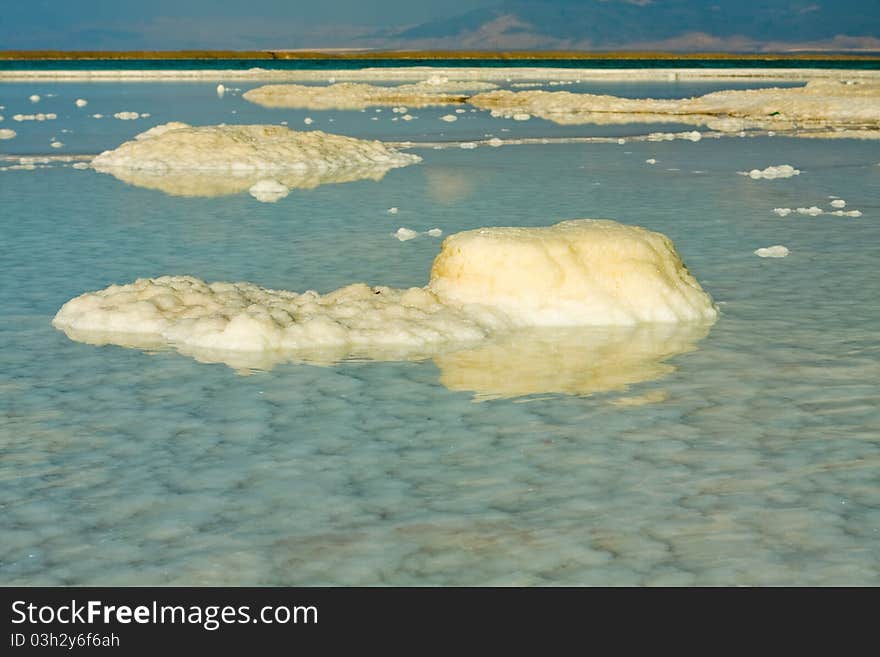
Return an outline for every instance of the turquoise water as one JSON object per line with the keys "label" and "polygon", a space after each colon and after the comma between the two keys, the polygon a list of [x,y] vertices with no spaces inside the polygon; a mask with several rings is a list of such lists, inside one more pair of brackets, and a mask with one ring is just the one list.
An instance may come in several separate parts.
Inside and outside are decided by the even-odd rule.
{"label": "turquoise water", "polygon": [[[276,204],[259,203],[247,194],[193,198],[172,196],[59,162],[34,170],[0,170],[0,514],[0,584],[585,585],[880,585],[880,167],[876,143],[757,137],[686,141],[421,149],[422,164],[389,172],[384,178],[296,190]],[[628,335],[584,365],[563,349],[560,362],[588,369],[581,395],[554,392],[555,377],[534,375],[534,361],[561,355],[517,350],[494,362],[495,376],[481,379],[446,357],[407,362],[279,363],[267,371],[204,363],[171,351],[150,352],[73,342],[49,324],[58,307],[77,294],[145,276],[191,274],[207,280],[249,281],[273,288],[327,291],[355,281],[398,286],[423,285],[441,241],[425,236],[403,243],[391,237],[396,228],[459,230],[495,225],[547,225],[576,216],[611,218],[665,232],[723,313],[712,329],[657,357],[653,367],[626,368],[626,357],[638,344]],[[453,125],[436,120],[449,109],[413,110],[420,120],[392,123],[388,107],[375,122],[367,112],[264,110],[230,94],[219,100],[209,84],[0,84],[0,112],[20,136],[0,144],[3,153],[95,153],[160,122],[289,122],[357,136],[435,141],[501,137],[644,133],[656,126],[559,126],[543,121],[515,122],[469,112]],[[773,207],[828,206],[834,195],[863,217],[775,215]],[[803,172],[790,180],[753,181],[735,172],[787,162]],[[690,95],[690,86],[629,85],[631,95]],[[113,111],[148,111],[152,117],[131,122],[88,117]],[[753,250],[777,243],[792,249],[785,259],[758,259]],[[14,112],[58,112],[55,122],[12,122]],[[51,137],[61,138],[64,149],[47,148]],[[82,111],[72,105],[77,96],[90,100]],[[614,383],[622,369],[629,385]]]}

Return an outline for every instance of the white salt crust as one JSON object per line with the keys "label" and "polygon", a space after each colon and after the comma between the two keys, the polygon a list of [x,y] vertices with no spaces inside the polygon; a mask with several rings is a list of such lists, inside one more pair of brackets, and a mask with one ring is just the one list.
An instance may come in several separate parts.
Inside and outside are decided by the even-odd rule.
{"label": "white salt crust", "polygon": [[802,172],[790,165],[784,164],[785,165],[769,166],[762,170],[757,169],[753,169],[747,172],[737,172],[754,180],[763,179],[779,179],[790,178],[798,175]]}
{"label": "white salt crust", "polygon": [[103,152],[91,162],[97,170],[124,168],[134,170],[167,171],[174,170],[249,172],[254,171],[327,171],[352,167],[375,165],[385,169],[409,165],[421,161],[418,156],[398,152],[377,141],[370,141],[330,134],[319,131],[297,132],[283,126],[265,125],[232,125],[193,127],[178,122],[155,127],[113,150]]}
{"label": "white salt crust", "polygon": [[34,114],[16,114],[12,116],[13,120],[18,122],[27,121],[38,121],[55,120],[58,116],[54,113],[38,113]]}
{"label": "white salt crust", "polygon": [[775,245],[773,246],[760,248],[754,251],[755,255],[764,258],[782,258],[788,256],[790,252],[788,248],[782,245]]}
{"label": "white salt crust", "polygon": [[408,241],[415,238],[420,234],[416,231],[405,227],[400,227],[393,235],[400,241]]}
{"label": "white salt crust", "polygon": [[357,283],[326,294],[265,289],[249,283],[207,283],[191,276],[164,276],[84,294],[63,305],[52,324],[78,341],[145,347],[169,346],[205,359],[230,360],[216,354],[243,353],[278,361],[286,358],[359,356],[383,359],[423,357],[451,344],[459,348],[514,329],[533,327],[639,326],[645,324],[710,323],[718,316],[713,302],[683,265],[669,239],[659,233],[606,220],[574,220],[543,228],[489,228],[459,233],[446,238],[432,268],[429,284],[422,288],[396,289]]}
{"label": "white salt crust", "polygon": [[634,99],[611,96],[564,92],[497,90],[472,96],[468,102],[479,108],[493,111],[493,115],[516,118],[518,114],[527,113],[562,124],[578,124],[587,123],[608,124],[670,122],[703,125],[722,132],[736,132],[752,128],[798,133],[811,130],[819,131],[826,137],[869,137],[852,132],[877,133],[880,128],[880,83],[874,80],[850,84],[829,80],[812,80],[803,87],[719,91],[699,97],[680,99]]}
{"label": "white salt crust", "polygon": [[16,131],[9,129],[0,129],[0,140],[6,140],[15,138],[17,135]]}
{"label": "white salt crust", "polygon": [[406,114],[406,107],[400,112],[398,106],[425,107],[435,105],[445,105],[464,102],[469,96],[463,93],[497,88],[495,84],[476,82],[447,82],[433,84],[426,82],[391,87],[356,83],[339,83],[326,86],[288,85],[267,85],[253,89],[243,94],[244,99],[262,106],[272,108],[333,109],[362,109],[373,106],[394,106],[396,113]]}

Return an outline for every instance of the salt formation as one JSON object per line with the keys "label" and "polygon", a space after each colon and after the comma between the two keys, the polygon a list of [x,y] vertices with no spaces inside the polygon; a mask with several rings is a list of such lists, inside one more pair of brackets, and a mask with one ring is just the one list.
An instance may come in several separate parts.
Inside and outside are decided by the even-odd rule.
{"label": "salt formation", "polygon": [[28,121],[38,121],[55,120],[58,116],[54,113],[39,113],[35,114],[19,114],[13,115],[12,119],[17,122]]}
{"label": "salt formation", "polygon": [[769,179],[788,178],[801,174],[800,170],[795,168],[790,165],[785,164],[776,166],[769,166],[762,170],[757,169],[753,169],[748,172],[738,172],[742,175],[746,175],[752,179]]}
{"label": "salt formation", "polygon": [[387,169],[409,165],[421,161],[418,156],[398,152],[377,141],[370,141],[324,133],[320,131],[297,132],[283,126],[261,125],[233,125],[194,127],[183,124],[165,124],[140,135],[140,139],[126,142],[114,150],[103,152],[92,161],[93,167],[101,171],[119,169],[158,171],[219,171],[240,172],[267,171],[331,171],[340,169],[370,166]]}
{"label": "salt formation", "polygon": [[165,276],[107,288],[69,300],[57,313],[52,324],[76,341],[152,349],[170,346],[201,361],[226,363],[234,367],[268,367],[287,360],[330,363],[349,356],[383,360],[435,358],[444,384],[452,390],[473,390],[484,396],[510,396],[540,392],[588,393],[616,389],[665,374],[671,368],[661,361],[691,349],[706,333],[717,313],[710,299],[682,264],[666,236],[610,221],[572,220],[545,228],[488,228],[456,234],[445,240],[426,287],[403,289],[353,284],[326,294],[265,289],[249,283],[207,283],[191,276]]}
{"label": "salt formation", "polygon": [[15,138],[17,135],[16,131],[9,129],[0,129],[0,140],[6,140]]}
{"label": "salt formation", "polygon": [[257,182],[249,188],[250,195],[259,201],[273,203],[284,198],[289,194],[290,190],[287,186],[276,180],[270,179],[264,179]]}
{"label": "salt formation", "polygon": [[822,209],[816,206],[809,207],[800,207],[796,208],[796,212],[799,214],[811,216],[818,216],[824,213]]}
{"label": "salt formation", "polygon": [[169,131],[184,128],[188,128],[193,127],[188,124],[181,122],[172,121],[165,124],[161,124],[147,130],[135,136],[134,139],[139,141],[152,138],[157,137]]}
{"label": "salt formation", "polygon": [[[398,152],[379,143],[318,132],[296,132],[280,126],[219,126],[195,127],[179,122],[169,122],[149,129],[112,151],[106,151],[92,160],[92,167],[133,185],[161,191],[173,196],[219,196],[247,191],[267,178],[266,172],[272,171],[272,181],[288,190],[313,188],[319,185],[367,179],[379,180],[391,169],[421,161],[418,156]],[[283,198],[279,188],[270,193],[263,183],[251,194],[259,200]]]}
{"label": "salt formation", "polygon": [[443,105],[466,102],[468,96],[462,92],[497,88],[494,84],[482,82],[451,82],[435,83],[425,82],[389,87],[358,83],[339,83],[328,86],[316,86],[289,84],[265,85],[246,92],[242,97],[251,102],[270,108],[331,109],[362,109],[373,106],[393,106],[408,105],[414,107],[425,107],[435,105]]}
{"label": "salt formation", "polygon": [[830,205],[833,207],[837,209],[841,209],[845,207],[846,207],[846,201],[842,199],[836,199],[831,201]]}
{"label": "salt formation", "polygon": [[393,235],[400,241],[406,241],[414,239],[418,236],[418,232],[414,230],[404,227],[400,227]]}
{"label": "salt formation", "polygon": [[40,95],[34,94],[29,97],[29,100],[33,103],[38,103],[41,99]]}
{"label": "salt formation", "polygon": [[452,122],[457,121],[457,117],[453,114],[448,114],[441,117],[439,118],[443,121],[448,122]]}
{"label": "salt formation", "polygon": [[75,105],[80,108],[85,107],[88,103],[88,101],[80,98],[75,100]]}
{"label": "salt formation", "polygon": [[217,85],[216,90],[217,96],[221,98],[225,95],[226,90],[225,86],[222,83]]}
{"label": "salt formation", "polygon": [[755,255],[764,258],[779,258],[786,257],[790,252],[788,248],[782,245],[776,245],[768,247],[760,248],[754,251]]}
{"label": "salt formation", "polygon": [[823,136],[835,137],[835,130],[842,130],[839,136],[851,136],[851,132],[866,128],[866,132],[876,132],[880,127],[880,83],[870,81],[846,84],[839,81],[818,79],[809,81],[804,87],[719,91],[699,97],[680,99],[634,99],[611,96],[565,92],[497,90],[472,96],[468,101],[478,108],[490,110],[497,116],[513,117],[519,113],[527,113],[562,124],[578,124],[587,123],[608,124],[669,122],[702,125],[724,132],[737,132],[752,128],[784,131],[789,133],[809,135],[809,131],[823,131]]}
{"label": "salt formation", "polygon": [[710,299],[683,265],[669,239],[663,235],[645,229],[602,220],[573,220],[547,228],[487,228],[455,234],[446,239],[432,269],[430,289],[445,302],[460,305],[483,304],[490,299],[492,308],[501,310],[516,326],[630,325],[642,322],[663,322],[709,320],[716,318],[716,311]]}
{"label": "salt formation", "polygon": [[137,112],[129,111],[121,111],[113,114],[114,118],[121,120],[134,120],[139,119],[142,115]]}
{"label": "salt formation", "polygon": [[427,231],[426,234],[433,237],[439,237],[441,236],[443,232],[441,229],[437,228],[432,228]]}

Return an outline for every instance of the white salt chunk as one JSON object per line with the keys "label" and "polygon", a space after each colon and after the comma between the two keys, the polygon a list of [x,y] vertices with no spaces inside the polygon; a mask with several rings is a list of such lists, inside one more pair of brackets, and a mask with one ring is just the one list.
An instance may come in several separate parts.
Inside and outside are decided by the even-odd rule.
{"label": "white salt chunk", "polygon": [[400,241],[406,241],[414,239],[418,236],[418,232],[408,228],[404,227],[400,227],[393,235]]}
{"label": "white salt chunk", "polygon": [[790,252],[788,248],[782,245],[776,245],[768,247],[760,248],[754,251],[755,254],[763,258],[779,258],[786,257]]}
{"label": "white salt chunk", "polygon": [[790,165],[784,164],[785,165],[769,166],[762,170],[754,169],[746,173],[751,179],[770,179],[789,178],[800,174],[800,171]]}

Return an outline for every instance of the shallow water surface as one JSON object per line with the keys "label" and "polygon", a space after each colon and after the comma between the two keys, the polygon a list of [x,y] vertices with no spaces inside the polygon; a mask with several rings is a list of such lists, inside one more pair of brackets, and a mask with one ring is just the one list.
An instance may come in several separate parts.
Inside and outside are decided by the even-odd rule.
{"label": "shallow water surface", "polygon": [[[875,143],[750,137],[684,141],[414,149],[424,161],[382,177],[294,190],[278,203],[259,203],[245,191],[216,197],[174,196],[59,162],[34,170],[0,170],[0,283],[0,580],[3,584],[582,585],[879,585],[880,573],[880,168]],[[400,227],[451,232],[492,225],[538,226],[578,217],[610,218],[666,233],[723,313],[715,325],[696,334],[592,333],[565,340],[528,336],[413,361],[320,363],[280,362],[265,367],[203,362],[182,354],[75,343],[49,324],[58,307],[77,294],[146,276],[189,273],[209,281],[250,281],[271,288],[328,291],[355,281],[402,287],[424,285],[441,240],[427,235],[402,243],[391,235]],[[160,122],[300,122],[310,114],[319,128],[363,137],[433,141],[477,139],[486,134],[547,137],[598,134],[596,127],[493,119],[480,111],[450,125],[435,119],[449,108],[418,110],[419,122],[371,121],[367,113],[266,110],[202,83],[0,84],[3,125],[21,133],[0,146],[5,154],[48,153],[49,137],[64,134],[61,153],[96,153]],[[774,215],[773,207],[830,207],[833,196],[864,213],[859,217]],[[736,172],[787,162],[802,172],[789,180],[752,180]],[[66,107],[55,122],[12,123],[14,112],[51,111]],[[88,113],[130,110],[150,112],[149,120],[90,119]],[[792,250],[786,259],[760,259],[752,251],[778,243]],[[651,126],[605,127],[606,134],[641,134]],[[27,107],[29,93],[54,93],[39,110]],[[83,111],[73,107],[77,96],[90,99]],[[640,95],[659,95],[653,82]]]}

